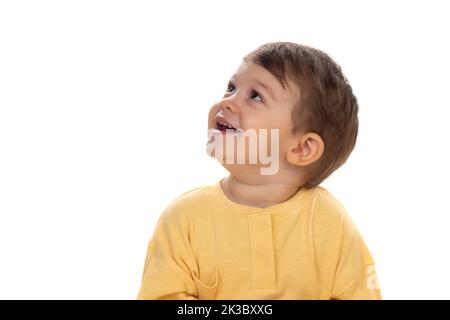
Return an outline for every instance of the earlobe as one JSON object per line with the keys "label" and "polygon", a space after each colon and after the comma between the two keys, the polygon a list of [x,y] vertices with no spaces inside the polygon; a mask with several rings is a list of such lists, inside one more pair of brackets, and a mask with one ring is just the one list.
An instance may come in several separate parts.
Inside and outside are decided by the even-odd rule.
{"label": "earlobe", "polygon": [[312,132],[307,133],[302,135],[300,139],[297,144],[288,151],[287,156],[287,160],[292,164],[300,166],[306,166],[318,161],[321,157],[324,151],[325,146],[323,141],[321,137],[317,134]]}

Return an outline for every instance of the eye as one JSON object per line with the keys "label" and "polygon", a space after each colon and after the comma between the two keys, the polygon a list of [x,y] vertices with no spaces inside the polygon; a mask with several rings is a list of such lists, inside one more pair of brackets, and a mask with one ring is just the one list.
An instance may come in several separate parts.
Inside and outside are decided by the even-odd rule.
{"label": "eye", "polygon": [[226,92],[230,92],[230,87],[233,87],[234,89],[234,85],[230,82],[229,82],[225,91]]}
{"label": "eye", "polygon": [[[257,102],[264,102],[264,100],[262,96],[256,91],[252,89],[251,92],[251,97],[255,97],[255,96],[260,98],[261,99]],[[225,91],[227,93],[231,91],[231,90],[235,88],[233,83],[231,82],[229,82]]]}
{"label": "eye", "polygon": [[258,102],[263,102],[263,98],[262,97],[257,91],[253,90],[252,91],[252,95],[251,95],[252,97],[254,92],[256,95],[257,96],[261,98],[262,99]]}

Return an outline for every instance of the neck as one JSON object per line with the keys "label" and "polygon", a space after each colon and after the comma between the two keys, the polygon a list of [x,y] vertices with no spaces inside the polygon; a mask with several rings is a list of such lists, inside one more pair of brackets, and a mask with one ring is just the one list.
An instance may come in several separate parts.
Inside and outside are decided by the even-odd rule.
{"label": "neck", "polygon": [[251,184],[237,179],[237,178],[230,174],[230,175],[222,180],[222,190],[229,199],[239,204],[256,207],[264,208],[286,201],[296,194],[301,186],[297,184],[283,183],[278,182],[276,183],[257,183]]}

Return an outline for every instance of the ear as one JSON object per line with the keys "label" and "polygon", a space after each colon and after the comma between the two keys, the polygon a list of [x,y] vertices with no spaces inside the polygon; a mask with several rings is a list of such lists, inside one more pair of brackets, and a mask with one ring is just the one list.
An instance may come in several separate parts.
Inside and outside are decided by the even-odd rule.
{"label": "ear", "polygon": [[324,151],[324,143],[321,137],[317,134],[312,132],[308,132],[300,136],[299,140],[297,139],[298,142],[292,147],[288,150],[287,157],[288,162],[295,165],[302,166],[306,166],[315,162],[320,159]]}

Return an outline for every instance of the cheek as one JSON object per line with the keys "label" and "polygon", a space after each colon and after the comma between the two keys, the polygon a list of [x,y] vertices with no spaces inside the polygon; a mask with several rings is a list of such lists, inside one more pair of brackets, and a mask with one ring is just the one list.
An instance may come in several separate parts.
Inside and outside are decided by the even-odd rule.
{"label": "cheek", "polygon": [[266,116],[256,115],[248,113],[247,114],[241,113],[241,127],[245,129],[265,129],[263,128],[269,129],[271,126],[271,122],[270,118]]}
{"label": "cheek", "polygon": [[[278,155],[282,157],[289,145],[286,142],[289,137],[288,130],[283,127],[282,121],[277,121],[276,114],[270,118],[243,117],[241,123],[243,130],[255,129],[257,139],[256,146],[259,148],[263,143],[266,147],[265,149],[268,154],[272,151],[276,153],[278,149]],[[262,134],[261,131],[265,131],[265,134]],[[246,148],[247,153],[249,148]],[[259,129],[266,129],[264,130],[257,130]],[[246,147],[248,144],[246,142]]]}
{"label": "cheek", "polygon": [[277,156],[279,159],[284,158],[290,146],[290,136],[287,128],[280,125],[271,125],[266,132],[266,137],[261,142],[266,144],[267,148],[266,149],[268,154],[275,152],[273,156]]}
{"label": "cheek", "polygon": [[280,113],[273,110],[260,109],[257,113],[251,112],[243,113],[241,118],[249,123],[249,127],[270,129],[273,128],[281,128],[285,126],[284,119],[285,118],[284,114],[280,114]]}

